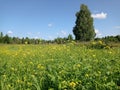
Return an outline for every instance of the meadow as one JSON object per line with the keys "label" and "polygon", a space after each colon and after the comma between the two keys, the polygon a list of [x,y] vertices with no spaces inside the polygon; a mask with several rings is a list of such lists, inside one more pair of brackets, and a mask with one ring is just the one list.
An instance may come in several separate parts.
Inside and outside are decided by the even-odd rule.
{"label": "meadow", "polygon": [[57,45],[59,44],[41,45],[4,45],[6,44],[0,45],[0,90],[120,90],[120,45],[116,47],[105,49],[99,49],[89,48],[83,45],[79,44],[69,43],[71,44],[65,44]]}

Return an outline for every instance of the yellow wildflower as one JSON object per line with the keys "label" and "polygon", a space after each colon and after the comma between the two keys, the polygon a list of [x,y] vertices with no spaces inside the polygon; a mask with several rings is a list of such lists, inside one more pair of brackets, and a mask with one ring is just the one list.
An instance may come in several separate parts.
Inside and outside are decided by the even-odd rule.
{"label": "yellow wildflower", "polygon": [[70,82],[69,86],[73,88],[77,85],[76,84],[75,82]]}
{"label": "yellow wildflower", "polygon": [[92,42],[93,45],[97,44],[95,43],[97,42]]}
{"label": "yellow wildflower", "polygon": [[30,62],[31,65],[33,65],[33,62]]}
{"label": "yellow wildflower", "polygon": [[39,69],[43,69],[45,67],[40,64],[38,64],[37,67]]}
{"label": "yellow wildflower", "polygon": [[103,42],[101,41],[97,41],[100,43],[98,44],[103,44]]}
{"label": "yellow wildflower", "polygon": [[111,50],[109,53],[110,54],[112,54]]}
{"label": "yellow wildflower", "polygon": [[11,87],[10,83],[9,85],[8,83],[8,87]]}
{"label": "yellow wildflower", "polygon": [[91,55],[94,57],[96,57],[96,55]]}
{"label": "yellow wildflower", "polygon": [[89,77],[89,75],[87,74],[85,74],[85,77]]}
{"label": "yellow wildflower", "polygon": [[19,83],[23,83],[23,81],[19,79],[15,82]]}
{"label": "yellow wildflower", "polygon": [[79,67],[82,65],[78,64],[75,66]]}
{"label": "yellow wildflower", "polygon": [[11,69],[12,71],[16,71],[15,70],[12,66]]}
{"label": "yellow wildflower", "polygon": [[105,49],[110,49],[110,47],[108,46],[106,46]]}
{"label": "yellow wildflower", "polygon": [[98,71],[99,74],[102,74],[100,73],[102,72]]}
{"label": "yellow wildflower", "polygon": [[32,83],[31,82],[27,82],[28,87],[29,86],[32,86]]}
{"label": "yellow wildflower", "polygon": [[62,70],[58,73],[61,74],[65,73],[64,72],[64,70]]}
{"label": "yellow wildflower", "polygon": [[23,64],[22,60],[21,62],[20,60],[20,64]]}

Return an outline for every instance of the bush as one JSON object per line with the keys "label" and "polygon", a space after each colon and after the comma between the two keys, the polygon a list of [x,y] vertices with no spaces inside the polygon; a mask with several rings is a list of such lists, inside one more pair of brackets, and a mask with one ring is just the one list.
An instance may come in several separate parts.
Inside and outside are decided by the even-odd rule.
{"label": "bush", "polygon": [[88,46],[89,48],[100,49],[110,49],[110,46],[106,43],[100,40],[100,41],[95,42],[91,42]]}

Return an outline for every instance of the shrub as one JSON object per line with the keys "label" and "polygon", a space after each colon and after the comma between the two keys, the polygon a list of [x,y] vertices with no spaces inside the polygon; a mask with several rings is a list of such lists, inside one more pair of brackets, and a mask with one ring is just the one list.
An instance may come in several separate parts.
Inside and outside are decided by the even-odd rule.
{"label": "shrub", "polygon": [[100,49],[110,49],[110,46],[106,43],[100,40],[100,41],[95,42],[91,42],[88,46],[89,48]]}

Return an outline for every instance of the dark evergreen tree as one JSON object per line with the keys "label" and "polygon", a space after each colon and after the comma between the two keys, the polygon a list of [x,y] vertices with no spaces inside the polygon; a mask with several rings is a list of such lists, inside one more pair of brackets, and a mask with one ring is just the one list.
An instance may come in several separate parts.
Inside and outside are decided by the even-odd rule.
{"label": "dark evergreen tree", "polygon": [[120,43],[120,35],[117,35],[116,38]]}
{"label": "dark evergreen tree", "polygon": [[7,34],[3,37],[3,42],[7,44],[9,44],[11,39]]}
{"label": "dark evergreen tree", "polygon": [[76,41],[77,40],[84,41],[89,41],[93,39],[94,39],[95,35],[95,33],[93,23],[93,18],[91,17],[91,13],[87,6],[83,4],[82,4],[80,8],[80,11],[76,13],[76,18],[77,18],[75,23],[76,23],[75,27],[73,28],[73,32],[75,36]]}
{"label": "dark evergreen tree", "polygon": [[0,43],[4,42],[3,41],[3,34],[4,33],[0,32]]}

